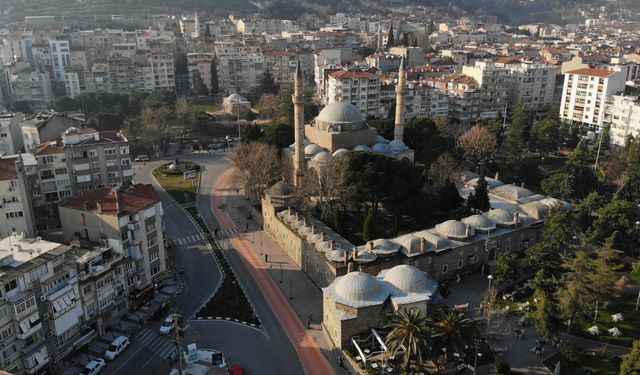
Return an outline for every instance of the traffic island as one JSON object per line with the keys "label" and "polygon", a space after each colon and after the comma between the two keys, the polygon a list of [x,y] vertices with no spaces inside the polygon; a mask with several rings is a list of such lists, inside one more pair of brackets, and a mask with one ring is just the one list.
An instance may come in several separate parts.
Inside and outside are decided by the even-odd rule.
{"label": "traffic island", "polygon": [[156,180],[172,198],[182,205],[193,205],[196,200],[198,192],[200,180],[200,166],[191,162],[181,162],[177,158],[175,162],[164,164],[153,170],[152,174]]}

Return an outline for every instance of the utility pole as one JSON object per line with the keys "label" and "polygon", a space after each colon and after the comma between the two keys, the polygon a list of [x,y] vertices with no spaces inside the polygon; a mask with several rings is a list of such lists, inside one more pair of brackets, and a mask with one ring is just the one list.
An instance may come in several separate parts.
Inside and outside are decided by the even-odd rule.
{"label": "utility pole", "polygon": [[182,330],[179,323],[179,319],[181,318],[181,314],[174,313],[172,316],[174,320],[175,332],[176,355],[176,359],[178,363],[178,374],[181,375],[183,374],[183,370],[181,358],[181,347],[180,334]]}

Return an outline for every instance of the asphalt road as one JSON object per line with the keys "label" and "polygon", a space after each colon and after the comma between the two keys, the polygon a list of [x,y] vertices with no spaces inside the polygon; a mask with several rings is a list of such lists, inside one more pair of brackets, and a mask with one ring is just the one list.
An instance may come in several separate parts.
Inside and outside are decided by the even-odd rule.
{"label": "asphalt road", "polygon": [[[222,351],[230,364],[242,364],[248,374],[304,374],[296,352],[274,313],[239,256],[231,251],[229,261],[263,325],[261,330],[226,321],[189,320],[184,343],[196,342],[199,347],[217,349]],[[204,302],[208,300],[222,277],[218,266],[203,240],[180,243],[176,266],[184,269],[185,289],[177,298],[174,306],[187,318],[192,318]],[[118,358],[106,367],[104,374],[167,374],[171,367],[169,360],[163,357],[172,338],[159,336],[157,332],[159,323],[154,323],[133,338],[131,346]],[[219,227],[211,211],[212,186],[219,175],[230,167],[223,154],[180,156],[198,162],[203,168],[202,180],[198,205],[207,224],[211,229]],[[170,239],[194,239],[197,229],[187,216],[164,192],[161,197],[163,203],[166,235]],[[136,183],[151,183],[151,171],[156,167],[172,159],[161,160],[134,164],[135,179]]]}

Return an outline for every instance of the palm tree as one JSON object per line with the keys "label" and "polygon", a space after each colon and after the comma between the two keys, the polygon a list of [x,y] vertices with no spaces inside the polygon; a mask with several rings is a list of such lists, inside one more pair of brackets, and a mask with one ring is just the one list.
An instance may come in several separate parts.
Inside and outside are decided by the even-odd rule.
{"label": "palm tree", "polygon": [[411,359],[415,357],[420,364],[422,357],[422,349],[428,347],[427,337],[432,330],[427,326],[428,318],[421,316],[421,311],[415,308],[409,310],[398,311],[386,325],[390,330],[385,339],[385,343],[392,356],[395,356],[399,351],[403,350],[403,365],[404,371],[408,371]]}
{"label": "palm tree", "polygon": [[461,312],[451,309],[441,311],[439,321],[434,324],[446,341],[447,349],[445,353],[445,360],[449,351],[449,347],[455,337],[459,337],[461,329],[471,325],[472,321]]}

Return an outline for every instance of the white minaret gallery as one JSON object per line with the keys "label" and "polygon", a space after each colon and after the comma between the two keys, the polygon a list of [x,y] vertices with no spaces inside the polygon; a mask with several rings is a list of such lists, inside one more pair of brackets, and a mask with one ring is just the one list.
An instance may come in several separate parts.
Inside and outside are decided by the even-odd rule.
{"label": "white minaret gallery", "polygon": [[292,101],[294,106],[294,125],[295,147],[295,151],[293,163],[294,170],[293,177],[294,186],[300,187],[302,183],[303,170],[304,166],[304,110],[303,87],[303,78],[299,60],[297,64],[294,83],[294,93],[292,97]]}
{"label": "white minaret gallery", "polygon": [[404,56],[401,60],[398,75],[398,80],[396,88],[396,102],[395,119],[394,136],[394,140],[398,140],[403,141],[404,130],[405,116],[405,106],[406,88],[405,65],[405,61]]}

